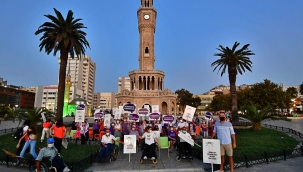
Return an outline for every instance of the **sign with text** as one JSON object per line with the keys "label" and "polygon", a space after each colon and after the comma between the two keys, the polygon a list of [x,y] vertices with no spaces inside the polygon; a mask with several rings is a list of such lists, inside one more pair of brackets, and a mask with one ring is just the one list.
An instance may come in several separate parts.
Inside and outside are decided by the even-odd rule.
{"label": "sign with text", "polygon": [[160,113],[159,109],[159,105],[152,105],[152,113]]}
{"label": "sign with text", "polygon": [[139,108],[138,110],[138,114],[141,116],[142,114],[143,116],[149,113],[148,109],[146,108]]}
{"label": "sign with text", "polygon": [[162,119],[164,123],[172,123],[174,120],[174,116],[172,115],[164,115]]}
{"label": "sign with text", "polygon": [[105,125],[108,129],[110,126],[111,118],[111,114],[105,114],[104,117],[104,127]]}
{"label": "sign with text", "polygon": [[136,110],[136,106],[134,104],[128,103],[123,106],[124,111],[134,112]]}
{"label": "sign with text", "polygon": [[149,120],[160,120],[160,114],[158,113],[151,113],[149,116]]}
{"label": "sign with text", "polygon": [[206,118],[210,119],[212,115],[210,112],[206,112],[206,116],[205,114]]}
{"label": "sign with text", "polygon": [[186,105],[184,113],[182,117],[184,119],[188,121],[192,121],[196,108],[192,107],[188,105]]}
{"label": "sign with text", "polygon": [[217,164],[221,164],[221,158],[220,145],[220,141],[217,139],[203,139],[203,162],[206,163]]}
{"label": "sign with text", "polygon": [[83,104],[79,104],[81,105],[78,105],[76,109],[75,122],[84,122],[85,116],[85,105]]}
{"label": "sign with text", "polygon": [[139,122],[139,115],[135,114],[129,114],[128,119],[128,121],[132,121]]}
{"label": "sign with text", "polygon": [[125,154],[136,153],[136,135],[124,135],[124,144],[123,153]]}
{"label": "sign with text", "polygon": [[121,114],[123,109],[116,109],[114,115],[114,119],[121,119]]}

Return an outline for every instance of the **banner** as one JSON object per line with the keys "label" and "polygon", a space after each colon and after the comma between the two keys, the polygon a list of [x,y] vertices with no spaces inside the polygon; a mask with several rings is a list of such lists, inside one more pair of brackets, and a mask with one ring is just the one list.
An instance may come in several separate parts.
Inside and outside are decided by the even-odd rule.
{"label": "banner", "polygon": [[83,104],[79,104],[81,105],[78,105],[76,109],[75,122],[84,122],[85,116],[85,105]]}
{"label": "banner", "polygon": [[162,118],[163,122],[166,123],[172,123],[174,120],[174,116],[170,115],[164,115]]}
{"label": "banner", "polygon": [[124,142],[123,153],[126,154],[132,153],[136,153],[136,135],[124,135]]}
{"label": "banner", "polygon": [[116,109],[114,115],[114,119],[121,119],[121,114],[123,109]]}
{"label": "banner", "polygon": [[108,129],[110,126],[111,118],[111,114],[105,114],[104,117],[104,127],[105,125]]}
{"label": "banner", "polygon": [[193,119],[193,118],[196,108],[186,105],[186,107],[183,115],[182,118],[188,121],[192,121]]}
{"label": "banner", "polygon": [[221,164],[221,158],[220,145],[220,141],[217,139],[203,139],[203,161],[204,163]]}

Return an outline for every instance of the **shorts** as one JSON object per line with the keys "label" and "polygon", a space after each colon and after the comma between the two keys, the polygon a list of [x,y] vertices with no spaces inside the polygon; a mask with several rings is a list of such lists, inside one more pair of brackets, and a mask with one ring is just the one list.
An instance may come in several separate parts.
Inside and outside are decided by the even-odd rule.
{"label": "shorts", "polygon": [[226,155],[228,156],[233,156],[233,151],[232,144],[226,144],[224,145],[220,144],[221,157],[222,156],[224,156],[226,151]]}

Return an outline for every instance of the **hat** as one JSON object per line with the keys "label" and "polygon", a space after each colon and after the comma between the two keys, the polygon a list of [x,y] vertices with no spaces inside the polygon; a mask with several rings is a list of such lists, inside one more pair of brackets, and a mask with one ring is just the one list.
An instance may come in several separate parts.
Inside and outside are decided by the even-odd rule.
{"label": "hat", "polygon": [[54,141],[55,143],[54,138],[48,138],[47,141],[47,143],[54,143]]}

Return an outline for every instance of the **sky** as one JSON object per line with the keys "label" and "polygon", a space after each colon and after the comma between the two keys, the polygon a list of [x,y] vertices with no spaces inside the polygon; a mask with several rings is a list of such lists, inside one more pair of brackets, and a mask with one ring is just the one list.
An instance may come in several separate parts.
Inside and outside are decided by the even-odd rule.
{"label": "sky", "polygon": [[[246,44],[250,44],[249,48],[256,54],[250,57],[252,63],[252,72],[247,71],[242,75],[238,74],[236,85],[253,84],[268,79],[275,83],[290,86],[297,86],[303,83],[302,75],[303,53],[303,0],[297,0],[228,0],[219,0],[215,1],[199,0],[154,0],[154,7],[157,11],[157,16],[155,38],[155,69],[165,71],[164,87],[174,91],[184,88],[195,95],[204,93],[219,85],[229,85],[227,73],[222,76],[211,68],[211,63],[218,59],[214,54],[218,52],[218,45],[232,47],[237,40],[241,47]],[[118,92],[118,78],[128,76],[128,72],[139,68],[138,56],[139,52],[139,39],[137,11],[141,5],[139,0],[91,0],[87,1],[81,0],[24,1],[18,0],[1,0],[0,8],[0,76],[10,84],[26,87],[58,84],[58,56],[52,54],[48,55],[43,51],[39,52],[39,37],[34,34],[38,27],[48,20],[44,15],[48,14],[55,15],[54,8],[60,11],[65,18],[68,10],[74,11],[74,18],[80,18],[87,29],[83,29],[87,34],[87,39],[90,44],[90,49],[86,49],[86,53],[96,64],[95,92]]]}

